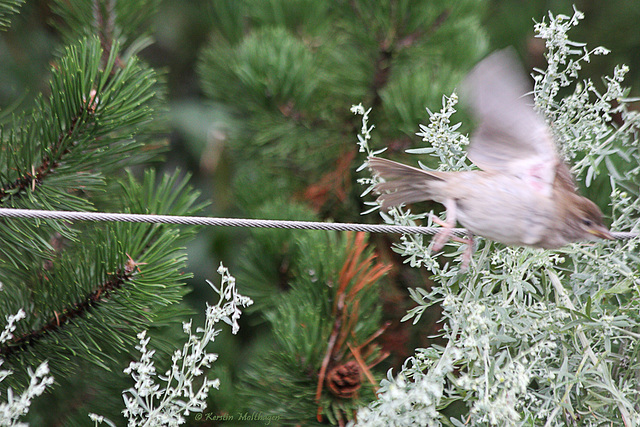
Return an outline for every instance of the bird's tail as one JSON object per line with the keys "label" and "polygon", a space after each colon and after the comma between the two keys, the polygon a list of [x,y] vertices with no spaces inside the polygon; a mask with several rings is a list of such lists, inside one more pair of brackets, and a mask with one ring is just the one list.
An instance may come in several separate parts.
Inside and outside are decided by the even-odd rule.
{"label": "bird's tail", "polygon": [[445,181],[441,176],[442,172],[432,172],[420,169],[389,160],[375,157],[369,157],[368,161],[368,165],[371,170],[386,181],[377,184],[374,190],[380,194],[378,199],[381,203],[381,208],[385,210],[391,207],[402,204],[406,204],[428,200],[432,200],[434,196],[434,184]]}

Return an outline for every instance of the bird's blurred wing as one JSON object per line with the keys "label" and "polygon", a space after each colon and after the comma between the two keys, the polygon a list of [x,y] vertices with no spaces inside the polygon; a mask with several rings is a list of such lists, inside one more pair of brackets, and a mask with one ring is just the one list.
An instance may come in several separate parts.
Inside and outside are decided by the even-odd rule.
{"label": "bird's blurred wing", "polygon": [[485,170],[514,174],[530,174],[529,178],[539,182],[540,186],[549,186],[554,182],[556,170],[560,162],[552,135],[543,118],[534,111],[532,97],[524,95],[531,91],[522,71],[512,50],[501,50],[489,56],[478,64],[463,81],[461,95],[469,101],[475,116],[479,123],[476,132],[472,135],[467,156],[479,167]]}

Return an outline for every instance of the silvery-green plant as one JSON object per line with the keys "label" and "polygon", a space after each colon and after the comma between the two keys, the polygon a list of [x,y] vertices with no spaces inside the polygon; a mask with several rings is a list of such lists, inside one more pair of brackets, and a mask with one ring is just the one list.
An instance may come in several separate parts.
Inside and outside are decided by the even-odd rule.
{"label": "silvery-green plant", "polygon": [[[210,389],[219,387],[219,380],[204,378],[199,386],[195,383],[217,359],[217,355],[206,351],[207,345],[214,341],[220,330],[214,327],[221,321],[231,325],[233,335],[239,331],[238,320],[241,314],[241,309],[253,304],[253,300],[238,293],[235,284],[235,278],[229,274],[228,269],[221,264],[217,271],[221,276],[221,284],[219,288],[208,282],[221,299],[216,305],[207,305],[205,313],[205,327],[199,327],[193,332],[191,321],[183,323],[183,332],[189,336],[182,349],[174,352],[170,369],[162,375],[157,373],[153,358],[155,351],[148,347],[150,339],[143,330],[139,335],[139,345],[135,348],[141,352],[140,360],[133,362],[123,371],[131,376],[135,382],[135,386],[123,392],[125,404],[124,414],[130,427],[172,426],[183,425],[191,412],[201,413],[206,407],[206,398]],[[111,426],[116,426],[113,422],[95,414],[90,414],[91,419],[98,425],[103,422]]]}
{"label": "silvery-green plant", "polygon": [[[437,303],[442,306],[442,333],[447,345],[417,350],[395,377],[391,372],[382,382],[377,401],[358,412],[358,425],[384,426],[397,425],[459,426],[480,425],[640,425],[640,327],[639,316],[640,286],[638,238],[622,241],[573,244],[556,251],[527,248],[512,248],[481,239],[468,272],[460,272],[460,256],[465,247],[457,242],[448,243],[453,251],[436,260],[429,248],[429,239],[420,235],[404,235],[394,247],[413,268],[427,268],[433,275],[432,290],[410,289],[411,298],[418,304],[404,318],[417,321],[426,308]],[[598,173],[609,173],[611,188],[612,230],[637,232],[640,209],[637,190],[640,170],[637,133],[640,126],[640,115],[629,108],[628,90],[622,86],[627,66],[616,66],[611,76],[603,78],[604,90],[591,80],[578,77],[583,63],[609,51],[600,47],[590,50],[583,44],[570,41],[566,33],[584,17],[578,10],[572,16],[552,15],[535,25],[536,36],[546,41],[548,67],[533,72],[535,107],[549,122],[562,154],[574,164],[573,171],[577,179],[589,187]],[[437,157],[443,170],[463,170],[472,167],[463,154],[469,138],[458,132],[459,124],[451,123],[458,97],[454,94],[443,98],[442,110],[429,114],[429,123],[418,132],[427,146],[407,151]],[[388,223],[412,225],[426,216],[395,208],[381,216]],[[373,128],[368,122],[368,111],[357,105],[352,112],[363,115],[363,126],[359,141],[360,151],[375,156],[369,145]],[[439,411],[454,401],[464,402],[469,410],[461,417],[446,417]],[[363,196],[370,193],[377,178],[364,178],[359,181],[367,187]]]}
{"label": "silvery-green plant", "polygon": [[[0,425],[21,427],[29,425],[19,421],[19,418],[27,414],[34,398],[43,394],[47,387],[51,386],[54,382],[53,377],[49,375],[48,363],[44,361],[37,367],[35,371],[29,370],[30,382],[26,389],[19,394],[15,393],[10,387],[7,391],[6,401],[0,402]],[[26,317],[24,310],[19,310],[16,314],[7,316],[5,328],[0,334],[0,343],[5,343],[13,338],[13,333],[16,328],[15,324]],[[7,376],[13,373],[5,369],[0,371],[0,381],[4,380]],[[4,361],[0,358],[0,366]]]}

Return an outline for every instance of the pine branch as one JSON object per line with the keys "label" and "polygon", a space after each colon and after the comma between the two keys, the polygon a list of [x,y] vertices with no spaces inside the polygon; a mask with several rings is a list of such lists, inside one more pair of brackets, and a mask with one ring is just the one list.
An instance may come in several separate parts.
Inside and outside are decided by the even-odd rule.
{"label": "pine branch", "polygon": [[44,154],[37,164],[39,166],[32,165],[31,171],[24,171],[17,177],[13,181],[6,184],[0,189],[0,200],[4,199],[9,196],[14,197],[18,197],[29,189],[34,193],[37,186],[47,179],[49,174],[53,173],[61,164],[64,160],[65,155],[71,154],[71,147],[63,147],[63,143],[66,138],[81,136],[82,131],[78,129],[78,122],[86,110],[90,116],[94,116],[96,107],[94,91],[85,105],[80,107],[80,110],[69,118],[70,122],[68,129],[60,133],[56,141]]}
{"label": "pine branch", "polygon": [[[0,156],[0,180],[5,181],[0,187],[0,194],[3,203],[26,197],[30,188],[32,192],[51,181],[53,188],[68,174],[72,174],[77,184],[74,189],[86,191],[88,186],[98,185],[95,179],[88,173],[96,168],[105,173],[148,157],[151,153],[140,152],[141,144],[131,139],[135,132],[134,127],[149,123],[149,116],[153,111],[153,99],[156,95],[154,86],[155,80],[152,70],[144,70],[134,58],[122,69],[112,74],[117,56],[117,48],[112,51],[104,68],[99,68],[103,52],[96,39],[89,39],[67,49],[66,54],[55,66],[51,86],[51,95],[47,103],[40,98],[38,107],[27,117],[19,118],[14,128],[24,125],[23,130],[12,130],[4,143],[6,148]],[[54,205],[64,206],[65,199],[59,199]],[[66,205],[69,210],[77,209],[82,207]],[[83,179],[77,180],[79,171]],[[44,190],[41,197],[48,197]]]}
{"label": "pine branch", "polygon": [[7,29],[10,25],[10,16],[18,12],[19,9],[26,0],[2,0],[0,3],[0,29]]}
{"label": "pine branch", "polygon": [[[35,109],[14,118],[12,125],[3,126],[0,156],[0,204],[13,207],[44,209],[87,210],[92,208],[92,200],[87,196],[103,189],[107,182],[106,177],[115,171],[151,158],[157,150],[153,148],[143,150],[143,143],[133,137],[144,139],[158,101],[158,89],[153,71],[144,67],[136,58],[130,58],[124,68],[115,67],[118,50],[116,45],[111,52],[106,63],[102,65],[103,52],[97,39],[92,38],[68,47],[64,55],[56,62],[52,71],[51,93],[47,100],[43,96],[37,97]],[[51,244],[51,236],[56,233],[69,240],[76,240],[76,233],[67,223],[50,221],[35,223],[2,220],[5,231],[0,237],[0,250],[8,267],[0,271],[0,277],[8,277],[28,270],[28,265],[35,260],[48,259],[56,254]]]}
{"label": "pine branch", "polygon": [[108,53],[113,45],[119,45],[124,46],[126,51],[125,58],[135,54],[149,43],[147,35],[150,27],[150,22],[158,8],[159,0],[116,1],[112,0],[54,0],[51,10],[63,20],[55,21],[54,25],[68,43],[72,43],[80,39],[90,37],[96,37],[100,39],[103,50]]}
{"label": "pine branch", "polygon": [[34,345],[40,340],[51,334],[53,334],[65,327],[65,324],[80,320],[79,318],[86,316],[95,308],[110,298],[112,294],[124,286],[129,281],[133,278],[137,264],[133,259],[129,258],[126,264],[115,273],[108,277],[106,281],[88,295],[80,302],[74,303],[69,307],[64,309],[59,313],[55,312],[53,316],[49,321],[42,325],[36,330],[32,330],[20,336],[15,336],[0,346],[0,355],[6,361],[10,361],[11,356],[17,352],[25,351],[26,347]]}
{"label": "pine branch", "polygon": [[[187,276],[181,273],[186,258],[180,248],[180,243],[191,237],[193,228],[185,227],[180,231],[171,225],[135,224],[116,224],[107,227],[92,226],[85,229],[82,235],[91,244],[85,245],[80,242],[68,242],[66,249],[47,264],[30,268],[31,274],[22,274],[23,282],[16,281],[16,276],[4,283],[12,287],[12,298],[0,300],[1,312],[12,312],[18,307],[32,307],[27,313],[30,320],[19,327],[14,339],[1,349],[9,366],[16,370],[33,359],[48,358],[53,374],[69,374],[77,362],[68,361],[68,355],[84,359],[93,364],[107,366],[115,361],[115,355],[134,342],[136,332],[161,319],[164,324],[176,323],[178,318],[164,317],[164,312],[170,313],[187,291],[182,283]],[[187,187],[186,180],[178,180],[177,175],[165,176],[158,184],[154,173],[146,173],[142,184],[138,184],[132,175],[122,183],[123,203],[131,211],[176,214],[192,214],[202,207],[194,204],[197,194]],[[21,381],[22,375],[16,375],[9,384]]]}
{"label": "pine branch", "polygon": [[[345,239],[337,240],[337,235],[325,233],[313,233],[299,240],[300,254],[296,261],[296,269],[289,283],[291,289],[280,297],[272,312],[267,312],[267,319],[274,330],[274,345],[257,359],[242,383],[243,394],[249,399],[248,407],[268,415],[278,416],[282,420],[301,420],[328,419],[333,423],[342,423],[351,418],[355,408],[374,391],[374,383],[369,382],[376,375],[370,372],[374,365],[384,359],[385,355],[374,341],[381,333],[378,302],[378,282],[390,267],[374,260],[363,233],[348,234]],[[295,404],[285,396],[297,395]]]}

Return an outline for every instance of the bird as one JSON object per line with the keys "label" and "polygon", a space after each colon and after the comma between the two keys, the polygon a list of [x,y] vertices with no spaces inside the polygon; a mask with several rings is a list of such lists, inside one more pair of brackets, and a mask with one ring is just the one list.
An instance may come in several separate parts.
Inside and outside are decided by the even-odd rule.
{"label": "bird", "polygon": [[477,127],[470,137],[466,155],[480,169],[460,171],[437,171],[418,168],[374,156],[368,157],[368,166],[373,173],[383,179],[373,189],[379,194],[378,201],[382,209],[429,200],[443,204],[446,210],[446,221],[433,218],[443,227],[434,239],[432,250],[439,251],[451,236],[451,230],[458,222],[468,230],[468,252],[463,262],[467,263],[473,253],[473,235],[478,235],[506,245],[556,249],[573,242],[601,239],[614,239],[603,221],[602,212],[595,203],[579,194],[569,168],[558,153],[552,133],[544,118],[534,110],[527,81],[513,51],[506,49],[491,54],[480,62],[462,81],[461,100],[466,99],[477,122]]}

